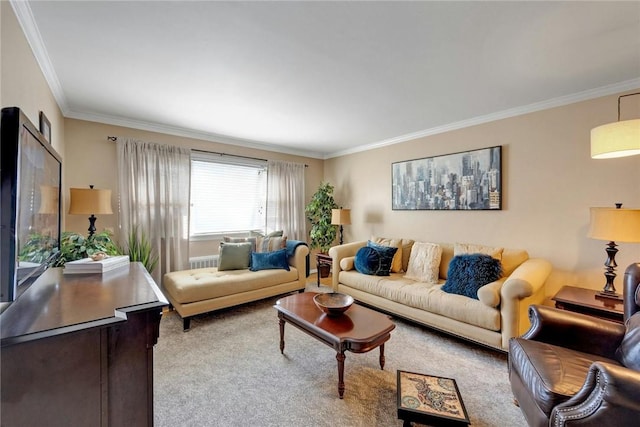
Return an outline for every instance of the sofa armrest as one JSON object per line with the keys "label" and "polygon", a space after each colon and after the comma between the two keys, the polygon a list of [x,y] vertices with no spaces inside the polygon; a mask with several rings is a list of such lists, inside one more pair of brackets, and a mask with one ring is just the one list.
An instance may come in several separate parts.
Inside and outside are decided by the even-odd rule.
{"label": "sofa armrest", "polygon": [[306,285],[306,281],[307,275],[306,276],[307,267],[307,256],[309,253],[309,247],[306,245],[299,245],[295,247],[293,255],[288,258],[289,264],[290,266],[295,267],[298,272],[298,280]]}
{"label": "sofa armrest", "polygon": [[543,304],[545,297],[544,284],[552,269],[551,263],[546,260],[538,258],[530,258],[519,265],[506,279],[500,291],[501,299],[500,307],[502,327],[502,341],[503,348],[508,348],[508,342],[511,337],[519,336],[529,329],[528,307],[532,304]]}
{"label": "sofa armrest", "polygon": [[615,358],[615,351],[622,341],[626,329],[624,325],[582,314],[558,309],[553,307],[538,305],[533,305],[528,308],[531,325],[530,329],[524,334],[523,338],[560,346],[587,353],[600,355],[611,359]]}
{"label": "sofa armrest", "polygon": [[340,262],[343,258],[355,256],[358,250],[366,245],[368,241],[359,241],[331,247],[328,253],[332,260],[332,286],[334,291],[337,291],[339,274],[341,270],[340,266]]}
{"label": "sofa armrest", "polygon": [[640,412],[640,401],[637,397],[640,393],[640,372],[635,371],[621,366],[603,362],[594,362],[591,366],[584,384],[577,394],[567,401],[556,406],[552,411],[549,425],[558,426],[566,426],[569,422],[571,426],[580,426],[611,425],[614,419],[616,425],[637,425]]}

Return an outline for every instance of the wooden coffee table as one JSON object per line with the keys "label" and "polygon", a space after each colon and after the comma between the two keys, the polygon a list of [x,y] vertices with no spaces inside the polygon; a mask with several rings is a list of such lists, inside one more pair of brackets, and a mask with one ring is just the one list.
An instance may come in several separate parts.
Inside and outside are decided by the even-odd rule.
{"label": "wooden coffee table", "polygon": [[280,331],[280,351],[284,354],[284,327],[287,322],[327,345],[335,349],[338,366],[338,392],[341,399],[344,395],[344,371],[345,351],[350,351],[354,353],[364,353],[379,347],[380,351],[379,361],[381,369],[385,368],[384,343],[389,340],[391,331],[396,327],[387,316],[367,308],[354,304],[341,316],[328,316],[315,305],[313,298],[316,293],[306,292],[288,296],[277,300],[275,307],[278,312]]}

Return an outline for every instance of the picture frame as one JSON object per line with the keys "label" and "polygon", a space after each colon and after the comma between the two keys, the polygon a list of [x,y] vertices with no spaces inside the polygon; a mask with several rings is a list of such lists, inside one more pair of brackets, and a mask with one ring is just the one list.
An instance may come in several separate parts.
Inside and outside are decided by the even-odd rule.
{"label": "picture frame", "polygon": [[392,210],[502,210],[502,146],[494,146],[486,148],[392,163]]}
{"label": "picture frame", "polygon": [[46,116],[43,111],[40,111],[39,116],[39,129],[41,134],[45,137],[46,141],[50,144],[52,143],[51,138],[51,124],[49,120]]}

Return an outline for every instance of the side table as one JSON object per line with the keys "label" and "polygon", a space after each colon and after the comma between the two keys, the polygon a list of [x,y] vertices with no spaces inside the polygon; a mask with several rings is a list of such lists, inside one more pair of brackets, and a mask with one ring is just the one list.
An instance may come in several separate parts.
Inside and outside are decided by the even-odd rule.
{"label": "side table", "polygon": [[585,314],[619,323],[623,323],[624,311],[622,301],[612,299],[599,296],[597,291],[583,288],[568,286],[564,286],[560,290],[552,299],[555,303],[556,308]]}
{"label": "side table", "polygon": [[320,271],[322,266],[327,266],[330,268],[332,265],[332,258],[327,254],[321,253],[317,253],[316,256],[317,278],[317,285],[319,288],[320,284],[321,273]]}

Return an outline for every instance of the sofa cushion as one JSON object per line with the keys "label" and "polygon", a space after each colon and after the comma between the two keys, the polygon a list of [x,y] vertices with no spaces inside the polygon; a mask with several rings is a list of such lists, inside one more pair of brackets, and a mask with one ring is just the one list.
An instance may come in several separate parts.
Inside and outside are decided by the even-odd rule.
{"label": "sofa cushion", "polygon": [[250,257],[252,246],[250,242],[237,243],[221,242],[220,245],[218,263],[218,270],[222,271],[227,270],[245,269],[249,267],[250,263]]}
{"label": "sofa cushion", "polygon": [[226,243],[240,243],[247,242],[251,243],[251,252],[256,252],[257,237],[238,237],[224,236],[223,238],[223,242]]}
{"label": "sofa cushion", "polygon": [[359,272],[366,275],[376,275],[380,272],[381,266],[381,256],[379,252],[374,248],[365,246],[359,249],[356,254],[354,262],[355,269]]}
{"label": "sofa cushion", "polygon": [[281,269],[290,270],[286,248],[274,251],[266,252],[255,252],[251,253],[251,264],[250,271],[256,271],[272,269]]}
{"label": "sofa cushion", "polygon": [[368,241],[366,246],[373,248],[379,253],[380,257],[380,269],[377,274],[381,276],[387,276],[391,273],[391,268],[394,256],[398,249],[397,247],[386,246],[382,245],[369,241]]}
{"label": "sofa cushion", "polygon": [[340,260],[340,270],[347,270],[345,271],[353,270],[355,267],[355,257],[345,257]]}
{"label": "sofa cushion", "polygon": [[479,288],[477,292],[478,299],[484,304],[490,307],[497,307],[500,303],[501,299],[500,295],[500,291],[503,284],[506,279],[504,278],[495,281],[487,284]]}
{"label": "sofa cushion", "polygon": [[502,274],[502,269],[500,261],[488,255],[477,253],[472,254],[454,256],[449,266],[448,277],[446,282],[442,289],[444,292],[467,296],[471,298],[478,299],[478,289],[483,286],[499,279]]}
{"label": "sofa cushion", "polygon": [[628,368],[640,371],[640,312],[638,312],[628,318],[626,325],[626,331],[622,342],[616,351],[616,357],[621,364]]}
{"label": "sofa cushion", "polygon": [[287,236],[274,236],[268,235],[266,236],[257,236],[257,239],[255,252],[259,253],[276,251],[287,247],[286,246]]}
{"label": "sofa cushion", "polygon": [[583,385],[591,364],[596,361],[608,362],[618,365],[616,361],[591,354],[584,353],[546,343],[518,338],[514,338],[509,341],[509,358],[513,359],[510,363],[511,369],[515,370],[525,384],[532,393],[537,405],[548,417],[552,409],[559,404],[567,400],[578,392]]}
{"label": "sofa cushion", "polygon": [[403,251],[401,239],[392,239],[372,236],[370,240],[371,241],[380,245],[398,248],[394,255],[391,266],[390,272],[397,273],[403,271],[402,258]]}
{"label": "sofa cushion", "polygon": [[421,282],[432,283],[438,283],[440,260],[441,262],[442,249],[437,243],[415,242],[413,245],[407,271],[404,277]]}
{"label": "sofa cushion", "polygon": [[476,244],[466,243],[454,243],[454,256],[468,254],[484,254],[489,255],[494,258],[501,261],[504,248],[498,247],[493,247]]}

